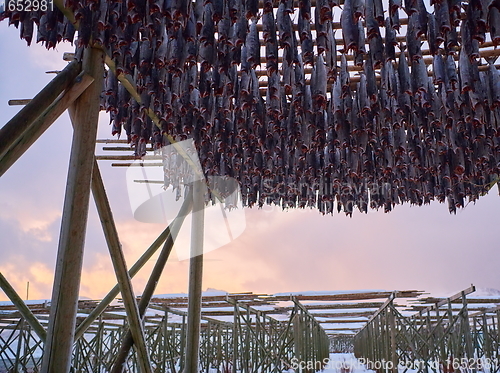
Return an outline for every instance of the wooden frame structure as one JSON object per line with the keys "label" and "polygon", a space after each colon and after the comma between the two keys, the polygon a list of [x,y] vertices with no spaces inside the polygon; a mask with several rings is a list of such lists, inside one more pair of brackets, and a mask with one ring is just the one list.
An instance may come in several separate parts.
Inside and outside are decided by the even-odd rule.
{"label": "wooden frame structure", "polygon": [[500,346],[499,341],[500,332],[498,320],[498,307],[482,307],[482,311],[471,313],[470,308],[479,303],[496,303],[500,300],[490,298],[482,299],[466,298],[476,287],[472,286],[451,297],[444,299],[422,299],[423,302],[430,302],[429,306],[412,308],[417,311],[410,317],[402,315],[393,304],[394,300],[391,296],[354,338],[354,352],[357,357],[363,359],[369,369],[384,370],[396,372],[400,369],[421,372],[434,372],[464,370],[475,372],[485,367],[491,372],[498,372],[500,368]]}
{"label": "wooden frame structure", "polygon": [[[205,294],[202,298],[199,361],[201,371],[216,370],[222,372],[277,372],[293,365],[293,361],[322,361],[329,356],[329,352],[354,352],[373,369],[381,362],[407,365],[421,371],[442,370],[446,361],[457,364],[470,356],[478,361],[494,363],[499,357],[498,323],[500,298],[479,298],[470,295],[475,288],[471,287],[450,298],[425,298],[420,291],[392,292],[269,295],[248,293],[219,295]],[[88,320],[102,307],[100,301],[80,301],[77,320],[79,333],[72,352],[72,366],[82,372],[112,371],[118,363],[127,367],[127,371],[140,372],[139,354],[134,350],[122,360],[123,341],[128,333],[126,310],[122,304],[107,305],[102,313],[89,324]],[[143,317],[146,343],[153,369],[169,372],[182,372],[186,365],[189,299],[185,295],[152,297],[147,309],[139,308]],[[0,307],[0,342],[5,346],[0,351],[0,369],[26,368],[40,365],[44,336],[39,335],[49,321],[47,304],[30,304],[27,312],[20,313],[14,305]],[[347,326],[342,329],[328,327],[332,320],[340,326],[344,321]],[[6,280],[0,277],[0,286],[7,292]],[[367,315],[360,323],[360,313]],[[492,372],[496,372],[499,366],[494,366]],[[386,302],[373,302],[383,298]]]}
{"label": "wooden frame structure", "polygon": [[[93,25],[92,0],[81,9],[76,1],[53,0],[57,11],[44,15],[41,33],[53,30],[80,31],[76,59],[0,130],[0,175],[6,172],[62,112],[69,109],[74,131],[47,335],[3,277],[1,282],[22,314],[15,327],[22,341],[32,338],[26,323],[46,345],[42,368],[43,373],[69,372],[75,339],[78,356],[90,348],[84,334],[95,329],[95,362],[101,363],[105,338],[103,327],[91,328],[117,293],[121,292],[129,333],[121,329],[124,339],[120,355],[126,357],[133,339],[138,372],[147,373],[153,371],[148,348],[167,342],[166,337],[148,346],[148,330],[142,325],[156,282],[171,249],[173,225],[153,246],[157,249],[166,238],[164,250],[140,304],[135,298],[131,278],[142,264],[127,268],[94,153],[105,66],[109,68],[110,97],[127,92],[128,102],[106,103],[106,110],[120,113],[119,105],[128,105],[135,120],[145,122],[146,131],[127,130],[136,145],[134,157],[144,155],[138,144],[151,140],[153,127],[161,145],[173,144],[188,132],[195,132],[204,163],[211,165],[210,152],[218,159],[211,172],[227,168],[241,173],[247,205],[277,203],[285,207],[315,206],[323,213],[333,212],[335,203],[349,215],[355,205],[365,212],[370,198],[374,207],[389,211],[399,201],[422,205],[433,199],[448,200],[450,211],[464,205],[464,197],[476,199],[498,182],[500,146],[500,74],[490,58],[498,56],[500,9],[496,4],[485,6],[479,1],[469,1],[462,11],[460,0],[450,5],[451,12],[442,10],[450,1],[437,2],[430,16],[421,0],[405,3],[406,19],[398,17],[404,12],[400,1],[391,1],[390,17],[385,20],[382,2],[368,0],[366,5],[345,0],[340,23],[333,21],[332,8],[341,2],[331,1],[300,2],[299,19],[309,21],[295,25],[290,18],[295,11],[294,1],[280,3],[274,23],[273,1],[232,2],[231,8],[212,9],[220,3],[178,2],[165,10],[173,22],[162,31],[166,36],[149,49],[175,50],[184,39],[184,33],[201,27],[200,35],[190,36],[198,42],[194,60],[179,67],[175,53],[154,62],[165,75],[171,101],[164,105],[152,90],[153,101],[147,93],[159,79],[142,83],[154,61],[128,61],[116,45],[132,48],[134,37],[147,35],[150,25],[117,43],[105,35],[106,21],[135,10],[126,26],[149,21],[148,14],[133,1],[111,10],[112,2],[98,1],[100,19]],[[94,195],[118,284],[77,329],[78,298],[90,193]],[[399,345],[428,360],[432,321],[425,329],[421,320],[410,329],[430,333],[428,337],[410,337],[407,347],[397,336],[406,332],[393,301],[398,295],[394,293],[355,339],[356,351],[371,356],[362,335],[376,332],[381,345],[387,344],[383,357],[396,363]],[[190,297],[186,323],[184,373],[194,373],[201,362],[208,369],[213,359],[209,352],[198,354],[200,345],[209,346],[222,339],[224,328],[210,324],[203,339],[201,296],[202,256],[194,256],[191,261]],[[293,313],[295,355],[308,359],[326,356],[325,333],[306,306],[295,303]],[[460,322],[467,349],[452,351],[455,356],[473,356],[473,339],[485,357],[494,355],[491,310],[474,317],[475,335],[470,331],[469,317],[464,310],[459,318],[449,314],[449,325]],[[273,327],[267,329],[258,311],[253,330],[250,308],[246,307],[248,327],[243,334],[239,306],[235,305],[232,343],[235,348],[239,339],[257,348],[272,340]],[[224,18],[236,32],[235,51],[245,44],[246,60],[223,50],[215,50],[215,25]],[[192,250],[202,252],[203,214],[193,214]],[[36,23],[40,14],[24,15],[8,10],[9,21],[22,26],[22,34]],[[191,199],[196,211],[203,203],[203,191],[195,184]],[[233,368],[251,369],[247,349],[244,361],[234,357]],[[339,59],[334,32],[342,28],[344,48]],[[163,12],[163,1],[150,1],[149,16]],[[234,140],[230,150],[244,152],[228,161],[224,147]],[[217,44],[228,48],[228,35],[217,31]],[[196,118],[196,131],[182,120],[183,111],[189,112],[188,120]],[[22,343],[18,343],[15,365],[23,364]],[[275,167],[272,191],[262,188]],[[260,49],[266,47],[266,68],[261,68]],[[232,58],[231,67],[216,63],[217,58]],[[277,365],[255,359],[252,363],[276,369]],[[424,347],[414,348],[415,338],[425,339]],[[50,47],[59,41],[51,35],[44,42]],[[243,94],[224,91],[241,85]],[[212,149],[201,146],[208,133]],[[315,28],[310,25],[312,8],[315,13]],[[407,33],[405,38],[395,36],[401,28]],[[149,52],[146,42],[135,49]],[[114,116],[115,127],[121,129],[122,123]],[[193,82],[180,79],[193,73]],[[259,19],[260,5],[267,21]],[[185,108],[171,109],[186,100]],[[200,92],[203,84],[210,86],[206,92]],[[238,115],[226,121],[233,110]],[[407,48],[412,78],[405,53]],[[294,33],[299,30],[300,46]],[[3,351],[10,349],[10,338]],[[196,25],[189,23],[194,16]]]}

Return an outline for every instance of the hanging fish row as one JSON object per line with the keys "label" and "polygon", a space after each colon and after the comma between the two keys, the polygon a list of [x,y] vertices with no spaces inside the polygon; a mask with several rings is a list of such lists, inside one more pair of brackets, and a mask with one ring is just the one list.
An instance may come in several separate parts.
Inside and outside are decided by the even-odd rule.
{"label": "hanging fish row", "polygon": [[[123,124],[138,157],[144,155],[146,144],[151,137],[156,150],[167,144],[163,134],[173,134],[177,141],[193,137],[198,148],[203,168],[207,175],[227,175],[241,181],[244,201],[248,205],[274,203],[287,207],[315,206],[324,212],[332,212],[334,200],[349,214],[355,206],[364,211],[368,208],[368,193],[372,193],[370,207],[390,210],[394,204],[406,202],[419,205],[435,199],[442,201],[448,198],[450,210],[464,206],[466,197],[474,201],[498,179],[500,159],[500,72],[491,64],[486,71],[481,71],[462,53],[460,73],[453,75],[456,69],[434,68],[435,73],[442,70],[443,76],[418,76],[422,66],[415,60],[410,69],[403,51],[396,69],[390,61],[383,66],[381,80],[374,91],[369,91],[368,75],[363,72],[355,90],[351,90],[348,75],[342,66],[340,76],[328,92],[329,100],[313,100],[310,86],[294,81],[290,100],[280,93],[281,85],[277,85],[274,98],[269,91],[265,101],[258,92],[259,83],[254,71],[224,76],[219,89],[202,82],[190,89],[194,78],[199,75],[205,80],[205,73],[198,74],[196,65],[187,73],[180,76],[167,73],[162,87],[144,86],[141,95],[161,119],[161,129],[154,125],[140,105],[134,101],[112,73],[107,74],[102,108],[110,111],[115,133]],[[468,80],[465,68],[475,72],[477,79]],[[439,57],[443,65],[454,64],[453,60]],[[205,95],[197,87],[208,86]]]}
{"label": "hanging fish row", "polygon": [[[499,42],[498,11],[495,3],[484,1],[442,1],[434,4],[434,12],[430,15],[421,0],[391,1],[385,12],[381,0],[346,0],[341,11],[343,50],[335,44],[333,16],[335,1],[318,0],[315,8],[307,1],[301,1],[297,15],[292,1],[265,1],[262,9],[253,1],[198,1],[194,2],[170,1],[79,2],[66,1],[80,23],[78,45],[86,45],[92,40],[104,45],[115,62],[118,71],[133,76],[141,96],[141,104],[134,101],[112,73],[108,74],[101,107],[110,112],[113,134],[120,134],[123,126],[139,157],[144,154],[146,143],[153,142],[156,149],[168,143],[164,134],[172,135],[177,141],[194,136],[206,175],[229,175],[240,181],[245,205],[275,203],[287,207],[314,206],[326,213],[332,212],[335,203],[349,215],[356,206],[364,212],[369,207],[389,210],[397,203],[423,204],[435,199],[448,202],[451,211],[464,205],[466,197],[474,201],[496,181],[499,173],[499,132],[500,76],[494,65],[480,66],[479,49],[489,32],[492,42]],[[75,30],[59,11],[45,13],[5,12],[11,23],[21,27],[21,36],[30,42],[37,22],[37,40],[50,48],[62,40],[73,40]],[[421,47],[424,37],[433,58],[433,76],[429,78]],[[350,54],[361,70],[358,84],[353,86],[348,61]],[[406,46],[401,46],[398,58],[395,51],[396,34],[406,29]],[[259,80],[262,49],[260,39],[264,41],[266,78]],[[145,114],[149,108],[162,120],[158,129]],[[408,25],[401,27],[399,8],[408,14]],[[305,73],[308,65],[312,67],[311,75]],[[266,93],[261,95],[261,82]]]}

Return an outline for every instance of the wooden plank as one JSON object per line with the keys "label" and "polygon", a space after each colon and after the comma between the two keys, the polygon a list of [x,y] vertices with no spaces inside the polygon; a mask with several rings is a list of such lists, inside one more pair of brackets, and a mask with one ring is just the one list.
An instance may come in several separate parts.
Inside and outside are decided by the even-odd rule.
{"label": "wooden plank", "polygon": [[8,105],[11,106],[22,106],[27,105],[30,101],[31,103],[31,99],[10,99],[12,100],[8,100]]}
{"label": "wooden plank", "polygon": [[47,333],[46,331],[35,316],[3,275],[0,271],[0,286],[4,292],[9,298],[22,316],[28,323],[32,328],[39,338],[43,341],[45,341]]}
{"label": "wooden plank", "polygon": [[427,312],[443,306],[449,303],[450,302],[456,301],[463,297],[472,293],[475,292],[475,287],[476,286],[472,285],[470,287],[446,299],[441,300],[433,305],[426,308],[420,311],[415,315],[412,317],[417,317],[422,315]]}
{"label": "wooden plank", "polygon": [[116,139],[98,139],[96,142],[96,143],[101,144],[128,144],[130,143],[126,140]]}
{"label": "wooden plank", "polygon": [[130,276],[129,276],[124,255],[122,250],[114,220],[97,162],[95,159],[91,185],[94,198],[103,229],[112,262],[123,299],[127,315],[127,319],[130,331],[135,343],[135,347],[137,352],[137,360],[140,372],[147,373],[152,373],[151,364],[145,340],[143,326],[136,301]]}
{"label": "wooden plank", "polygon": [[[105,146],[101,149],[104,151],[134,151],[134,149],[129,146],[121,146],[107,147]],[[152,147],[148,147],[144,150],[149,151],[154,151]]]}
{"label": "wooden plank", "polygon": [[87,74],[83,72],[76,77],[72,85],[59,97],[37,118],[16,143],[4,155],[0,160],[0,176],[4,174],[33,144],[50,126],[83,92],[94,80],[94,79]]}
{"label": "wooden plank", "polygon": [[83,70],[95,79],[94,81],[74,103],[75,111],[75,120],[66,191],[64,203],[53,291],[51,305],[49,327],[43,356],[42,369],[43,373],[69,373],[74,336],[82,266],[90,193],[90,185],[94,160],[94,154],[100,103],[100,95],[103,85],[104,68],[102,51],[88,47],[84,52],[83,61]]}
{"label": "wooden plank", "polygon": [[61,93],[70,86],[81,70],[79,63],[75,61],[71,63],[59,74],[50,82],[24,107],[8,122],[0,129],[0,158],[18,141],[23,134],[30,126]]}
{"label": "wooden plank", "polygon": [[[171,233],[179,230],[181,225],[177,218],[157,237],[157,238],[137,261],[129,270],[129,276],[134,277],[139,271],[149,260],[157,250],[165,241]],[[87,329],[99,316],[116,297],[119,293],[119,286],[117,283],[93,310],[89,315],[78,327],[75,334],[75,341],[82,337]]]}
{"label": "wooden plank", "polygon": [[206,185],[204,179],[193,182],[193,209],[191,229],[191,253],[189,277],[189,295],[186,344],[186,355],[183,373],[198,373],[201,310],[202,288],[203,258],[204,222],[205,193]]}
{"label": "wooden plank", "polygon": [[[164,269],[173,247],[176,234],[170,234],[167,239],[155,265],[138,304],[140,318],[143,319],[162,273]],[[121,373],[124,365],[129,354],[130,350],[135,343],[136,339],[130,329],[129,330],[123,340],[123,342],[113,366],[111,373]],[[179,212],[178,217],[179,217],[178,224],[181,225],[186,217],[192,209],[193,196],[189,193],[186,197]]]}
{"label": "wooden plank", "polygon": [[119,161],[124,160],[122,161],[131,160],[141,160],[145,161],[150,160],[161,160],[164,158],[160,155],[148,155],[140,157],[139,156],[131,155],[98,155],[100,156],[96,156],[96,160],[106,160]]}

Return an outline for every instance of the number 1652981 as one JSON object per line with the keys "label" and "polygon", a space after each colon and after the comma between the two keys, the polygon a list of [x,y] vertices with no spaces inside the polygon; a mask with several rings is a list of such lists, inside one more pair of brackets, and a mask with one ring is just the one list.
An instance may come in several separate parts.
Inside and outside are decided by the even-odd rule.
{"label": "number 1652981", "polygon": [[32,11],[53,11],[53,0],[5,0],[5,11],[18,11],[20,12],[25,11],[27,12]]}

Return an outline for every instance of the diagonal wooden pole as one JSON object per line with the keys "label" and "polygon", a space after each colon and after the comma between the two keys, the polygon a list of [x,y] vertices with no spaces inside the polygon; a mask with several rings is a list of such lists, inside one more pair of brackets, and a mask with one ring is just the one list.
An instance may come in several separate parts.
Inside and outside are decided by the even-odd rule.
{"label": "diagonal wooden pole", "polygon": [[[82,337],[85,332],[98,317],[104,312],[106,308],[116,297],[119,294],[120,290],[119,284],[116,284],[101,301],[81,323],[77,328],[75,335],[75,342]],[[154,254],[161,245],[175,229],[175,224],[177,220],[174,220],[169,227],[166,228],[150,246],[146,251],[129,270],[129,275],[132,279]],[[180,228],[180,224],[178,224],[177,232]]]}
{"label": "diagonal wooden pole", "polygon": [[83,71],[75,79],[71,86],[46,109],[26,130],[17,141],[0,159],[0,176],[2,176],[33,144],[50,126],[85,90],[85,89],[95,80]]}
{"label": "diagonal wooden pole", "polygon": [[188,320],[187,318],[186,352],[185,363],[183,373],[197,373],[199,369],[199,349],[201,322],[202,281],[203,267],[203,250],[204,228],[204,213],[206,184],[205,180],[199,180],[194,182],[193,187],[193,209],[191,231],[191,253],[189,279]]}
{"label": "diagonal wooden pole", "polygon": [[21,137],[30,126],[60,94],[72,84],[74,80],[81,70],[79,62],[74,61],[69,64],[50,82],[22,109],[8,122],[0,129],[0,157],[2,157]]}
{"label": "diagonal wooden pole", "polygon": [[89,205],[90,190],[100,104],[100,96],[103,86],[104,66],[103,62],[104,58],[102,51],[92,48],[85,48],[83,56],[82,69],[95,80],[75,102],[75,120],[67,183],[63,211],[50,313],[48,332],[42,363],[42,373],[68,373],[70,368],[75,328],[86,229]]}
{"label": "diagonal wooden pole", "polygon": [[121,246],[109,203],[97,162],[98,161],[94,161],[92,181],[92,190],[97,209],[101,222],[120,289],[127,315],[127,319],[129,324],[129,329],[134,339],[138,357],[139,370],[144,373],[152,373],[151,366],[144,335],[143,324],[142,324],[130,277],[127,270],[125,259]]}
{"label": "diagonal wooden pole", "polygon": [[16,307],[22,316],[28,323],[43,342],[46,338],[46,331],[34,315],[14,289],[3,275],[4,274],[0,273],[0,287],[9,298]]}
{"label": "diagonal wooden pole", "polygon": [[[169,235],[159,256],[144,290],[139,303],[139,310],[141,319],[143,318],[155,291],[158,282],[164,269],[174,244],[176,234]],[[122,346],[114,363],[111,373],[119,373],[123,372],[123,367],[130,350],[136,341],[130,330],[129,330],[123,340]],[[185,217],[192,210],[192,192],[186,194],[186,196],[179,213],[178,221],[179,227],[183,222]]]}

